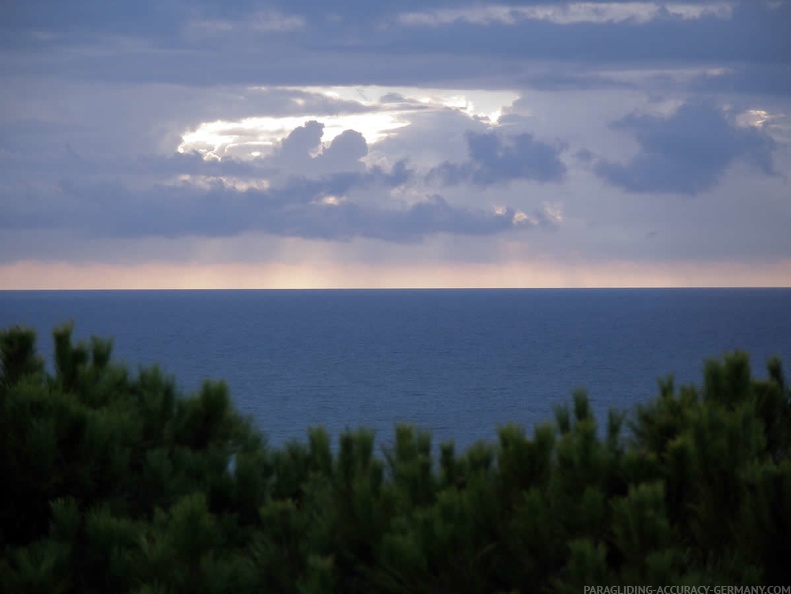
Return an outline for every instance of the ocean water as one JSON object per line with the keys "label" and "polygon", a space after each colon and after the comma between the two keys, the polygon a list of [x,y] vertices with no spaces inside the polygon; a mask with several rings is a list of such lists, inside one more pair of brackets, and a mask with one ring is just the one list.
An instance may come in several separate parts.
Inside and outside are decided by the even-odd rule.
{"label": "ocean water", "polygon": [[633,289],[625,290],[401,290],[243,291],[86,291],[0,292],[0,328],[20,323],[38,330],[40,352],[50,358],[52,351],[51,328],[72,319],[77,339],[95,335],[114,338],[115,355],[132,368],[158,362],[186,392],[197,389],[204,379],[225,379],[237,408],[253,417],[273,444],[304,437],[307,426],[322,424],[336,436],[343,428],[376,428],[380,444],[391,439],[394,422],[409,422],[432,431],[436,442],[453,438],[460,447],[495,437],[497,425],[513,421],[529,428],[551,418],[554,404],[570,401],[571,391],[584,386],[602,423],[608,408],[630,409],[656,394],[657,378],[672,372],[679,384],[701,381],[704,360],[738,348],[750,352],[756,374],[764,376],[767,357],[778,354],[791,369],[791,289]]}

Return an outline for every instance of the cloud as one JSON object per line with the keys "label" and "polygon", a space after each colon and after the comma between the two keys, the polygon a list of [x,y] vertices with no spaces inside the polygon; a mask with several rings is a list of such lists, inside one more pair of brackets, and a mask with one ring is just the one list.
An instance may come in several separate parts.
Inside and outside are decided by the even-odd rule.
{"label": "cloud", "polygon": [[348,240],[358,237],[373,238],[396,242],[407,242],[420,240],[427,236],[441,233],[459,235],[491,235],[505,232],[519,227],[528,228],[516,219],[516,213],[511,210],[497,211],[485,211],[454,207],[439,195],[432,195],[403,208],[385,208],[350,202],[342,202],[338,204],[324,204],[319,207],[311,206],[301,219],[298,227],[292,227],[289,234],[304,237]]}
{"label": "cloud", "polygon": [[[550,3],[526,6],[481,4],[458,8],[440,8],[413,13],[410,19],[420,25],[399,23],[381,43],[395,53],[396,47],[407,48],[414,52],[420,52],[427,66],[433,58],[453,48],[457,55],[468,59],[470,71],[478,64],[492,64],[491,59],[499,57],[498,68],[530,61],[549,61],[558,69],[569,64],[608,65],[613,69],[704,64],[721,61],[746,64],[759,62],[788,63],[791,58],[791,40],[780,23],[791,19],[791,2],[773,4],[751,0],[746,2],[606,2]],[[507,76],[519,78],[530,72],[530,68],[513,67]],[[477,70],[475,76],[486,77],[484,72]]]}
{"label": "cloud", "polygon": [[307,23],[302,16],[281,13],[277,11],[265,11],[251,14],[240,20],[233,20],[220,18],[214,19],[200,19],[189,22],[186,27],[188,35],[215,37],[228,35],[272,33],[284,33],[296,31],[303,29]]}
{"label": "cloud", "polygon": [[330,169],[341,169],[350,165],[357,165],[368,153],[368,146],[364,137],[360,132],[353,130],[346,130],[333,139],[329,146],[324,149],[321,154],[321,159]]}
{"label": "cloud", "polygon": [[[207,237],[233,237],[250,232],[276,236],[346,241],[358,238],[371,238],[394,242],[415,242],[436,234],[473,236],[499,234],[510,230],[553,227],[563,220],[549,207],[528,214],[510,207],[473,208],[455,205],[437,194],[421,195],[420,184],[393,195],[392,190],[412,184],[418,176],[405,160],[389,159],[366,165],[363,161],[368,155],[368,144],[361,133],[350,128],[323,143],[324,124],[314,119],[292,130],[267,156],[252,158],[205,158],[195,151],[160,157],[150,155],[100,159],[81,156],[69,149],[57,159],[49,158],[50,168],[45,180],[7,185],[3,189],[5,214],[0,229],[76,233],[86,238],[120,239]],[[468,139],[477,179],[487,172],[508,174],[510,153],[524,143],[524,139],[501,141],[500,155],[488,154],[485,135],[472,135]],[[49,127],[35,120],[19,123],[17,133],[40,131],[44,135]],[[6,169],[22,165],[31,172],[36,160],[25,163],[23,153],[18,160],[0,159]]]}
{"label": "cloud", "polygon": [[529,133],[522,133],[509,136],[491,130],[483,133],[467,132],[466,139],[470,161],[459,163],[446,162],[430,171],[428,179],[437,179],[447,185],[454,185],[466,182],[471,182],[480,186],[488,186],[518,180],[528,180],[541,182],[560,181],[566,173],[566,167],[558,157],[563,147],[538,141]]}
{"label": "cloud", "polygon": [[340,174],[320,180],[293,178],[280,187],[265,190],[253,188],[240,190],[218,180],[200,184],[158,185],[135,191],[118,182],[91,184],[76,182],[62,182],[55,195],[27,195],[10,205],[0,227],[10,229],[66,230],[76,231],[85,237],[103,238],[188,237],[233,237],[249,232],[261,232],[277,236],[346,241],[356,238],[373,238],[393,242],[414,242],[435,234],[492,235],[514,230],[553,226],[560,222],[557,211],[547,207],[529,215],[510,208],[474,209],[454,206],[438,194],[410,203],[368,203],[352,200],[345,195],[360,180],[349,174]]}
{"label": "cloud", "polygon": [[679,3],[666,4],[657,2],[557,2],[527,6],[519,6],[503,4],[480,5],[452,8],[443,8],[429,11],[403,13],[398,16],[399,23],[410,26],[443,26],[464,23],[482,26],[495,25],[516,25],[525,21],[538,20],[563,25],[582,23],[604,24],[625,22],[643,23],[660,18],[695,19],[711,16],[723,19],[732,17],[732,4],[727,2]]}
{"label": "cloud", "polygon": [[290,161],[297,162],[312,158],[310,153],[316,151],[320,151],[321,143],[321,139],[323,135],[324,125],[317,121],[309,121],[304,125],[296,128],[282,141],[276,155]]}
{"label": "cloud", "polygon": [[[494,0],[400,0],[396,2],[292,0],[220,0],[114,2],[79,0],[79,7],[54,0],[0,3],[0,261],[36,257],[85,262],[98,258],[128,263],[161,259],[218,259],[217,245],[227,246],[227,261],[293,260],[300,253],[320,253],[327,262],[414,265],[436,256],[451,267],[475,261],[535,263],[542,258],[584,256],[597,263],[622,258],[641,262],[742,259],[757,263],[791,255],[788,176],[791,171],[790,0]],[[666,200],[668,193],[697,197],[693,200]]]}
{"label": "cloud", "polygon": [[311,120],[293,130],[275,148],[273,153],[260,161],[260,166],[281,169],[283,174],[298,174],[301,178],[315,177],[338,172],[365,172],[365,166],[361,160],[368,155],[368,144],[360,132],[348,129],[335,136],[329,144],[322,143],[325,127],[323,123]]}
{"label": "cloud", "polygon": [[[475,88],[506,88],[531,72],[536,61],[588,66],[606,61],[615,69],[631,64],[684,64],[726,61],[732,64],[789,63],[791,40],[785,26],[791,16],[791,3],[758,1],[658,2],[558,2],[454,5],[445,1],[360,4],[356,2],[326,5],[316,2],[268,2],[269,13],[253,2],[220,3],[203,0],[189,5],[179,2],[105,3],[83,0],[79,12],[49,0],[25,3],[0,3],[0,49],[4,49],[3,72],[20,77],[45,76],[82,80],[162,82],[205,86],[240,84],[251,85],[363,84],[402,85],[430,84],[446,86],[475,80]],[[580,79],[580,85],[597,81]]]}
{"label": "cloud", "polygon": [[616,122],[612,128],[632,134],[640,147],[638,154],[624,164],[601,159],[594,166],[595,173],[609,183],[631,192],[666,192],[692,195],[714,188],[728,167],[736,161],[745,161],[767,175],[773,175],[772,153],[776,145],[775,140],[758,127],[750,126],[741,127],[729,120],[721,109],[708,103],[685,103],[668,117],[633,114]]}

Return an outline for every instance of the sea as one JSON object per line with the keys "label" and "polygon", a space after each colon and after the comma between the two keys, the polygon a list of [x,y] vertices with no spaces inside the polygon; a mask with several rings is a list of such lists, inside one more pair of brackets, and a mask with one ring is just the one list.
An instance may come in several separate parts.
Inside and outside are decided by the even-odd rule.
{"label": "sea", "polygon": [[460,450],[479,440],[495,440],[498,426],[515,422],[531,433],[535,425],[551,420],[556,404],[570,403],[573,390],[584,387],[603,426],[609,408],[627,411],[657,395],[657,379],[672,374],[678,384],[701,383],[704,361],[738,349],[749,352],[756,376],[764,377],[767,358],[778,356],[791,367],[791,289],[533,289],[527,290],[356,290],[0,291],[0,328],[23,324],[38,331],[39,350],[51,363],[53,327],[72,320],[76,339],[94,336],[113,338],[115,357],[133,370],[158,363],[186,395],[197,390],[205,380],[225,380],[237,409],[251,417],[273,446],[295,439],[304,439],[308,427],[322,425],[336,438],[343,429],[373,428],[380,446],[391,442],[395,423],[409,423],[432,433],[435,444],[453,439]]}

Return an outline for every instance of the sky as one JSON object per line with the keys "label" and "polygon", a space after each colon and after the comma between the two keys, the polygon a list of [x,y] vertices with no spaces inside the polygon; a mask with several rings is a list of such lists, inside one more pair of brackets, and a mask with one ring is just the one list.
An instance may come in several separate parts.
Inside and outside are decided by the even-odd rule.
{"label": "sky", "polygon": [[529,0],[513,3],[451,1],[189,0],[0,0],[0,289],[542,287],[791,286],[791,0],[565,1]]}

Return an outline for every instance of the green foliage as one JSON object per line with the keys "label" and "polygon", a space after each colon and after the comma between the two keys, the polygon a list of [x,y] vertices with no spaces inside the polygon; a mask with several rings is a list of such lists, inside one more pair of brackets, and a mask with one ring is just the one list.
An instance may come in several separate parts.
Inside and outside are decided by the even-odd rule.
{"label": "green foliage", "polygon": [[410,426],[396,426],[394,441],[377,451],[374,432],[363,429],[341,433],[336,446],[323,428],[309,428],[306,440],[271,449],[250,420],[236,413],[225,384],[207,382],[195,395],[180,394],[173,381],[154,366],[132,374],[112,360],[112,343],[98,339],[74,344],[70,324],[55,330],[54,374],[46,373],[33,332],[15,327],[0,334],[0,471],[5,479],[0,495],[0,592],[126,592],[138,594],[246,592],[325,593],[431,593],[580,592],[585,585],[701,585],[786,583],[791,545],[791,397],[778,359],[769,360],[767,379],[754,379],[746,353],[736,353],[706,363],[702,387],[676,387],[671,377],[659,381],[659,395],[630,414],[611,410],[601,430],[584,391],[575,391],[571,405],[557,407],[554,421],[528,432],[516,424],[500,427],[496,443],[479,442],[459,453],[452,442],[440,444],[435,458],[430,434]]}

